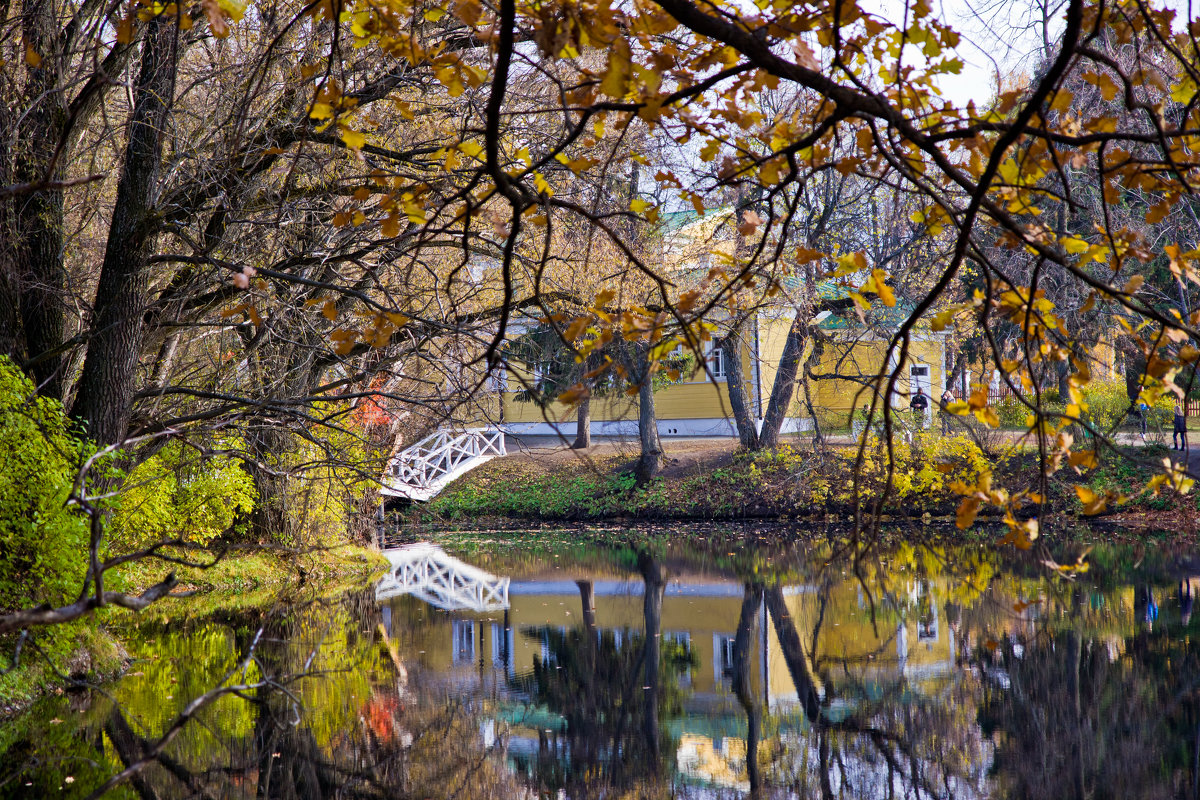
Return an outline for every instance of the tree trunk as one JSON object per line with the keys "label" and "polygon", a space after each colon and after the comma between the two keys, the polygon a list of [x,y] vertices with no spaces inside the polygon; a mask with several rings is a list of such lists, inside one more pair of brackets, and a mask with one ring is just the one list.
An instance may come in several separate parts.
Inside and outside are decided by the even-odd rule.
{"label": "tree trunk", "polygon": [[740,318],[721,342],[730,407],[734,417],[740,443],[743,448],[753,451],[759,449],[759,435],[751,412],[741,354],[742,338],[741,334],[745,324],[745,318]]}
{"label": "tree trunk", "polygon": [[243,462],[256,490],[257,497],[250,515],[251,534],[257,542],[274,542],[290,545],[296,543],[297,526],[293,515],[288,512],[291,484],[288,466],[279,459],[295,450],[290,432],[267,423],[265,427],[253,427],[245,432],[247,452],[253,457]]}
{"label": "tree trunk", "polygon": [[[66,275],[63,259],[64,239],[63,192],[51,189],[32,192],[12,198],[11,230],[4,233],[11,238],[12,276],[5,281],[16,291],[20,336],[18,347],[23,353],[26,371],[39,387],[39,394],[62,399],[65,384],[62,353],[66,316]],[[69,153],[64,151],[54,162],[67,116],[68,95],[59,84],[62,56],[57,52],[59,33],[53,2],[37,0],[24,7],[22,34],[26,46],[43,57],[37,66],[26,65],[25,110],[17,123],[14,181],[34,184],[63,178]]]}
{"label": "tree trunk", "polygon": [[770,449],[778,447],[782,425],[791,406],[801,358],[807,339],[807,327],[798,313],[790,328],[780,359],[779,366],[772,389],[759,438],[761,449]]}
{"label": "tree trunk", "polygon": [[95,304],[95,318],[73,414],[86,424],[89,437],[102,444],[118,443],[125,438],[144,335],[143,319],[148,301],[148,279],[147,262],[156,237],[151,211],[161,166],[164,131],[173,96],[177,54],[176,25],[160,16],[146,23],[148,29],[144,42],[123,172],[118,187]]}
{"label": "tree trunk", "polygon": [[775,586],[765,591],[766,604],[768,611],[773,620],[783,657],[797,691],[799,701],[808,720],[813,723],[819,722],[821,715],[821,704],[819,688],[809,658],[785,603],[781,587]]}
{"label": "tree trunk", "polygon": [[748,729],[746,759],[751,795],[756,797],[761,788],[761,779],[757,757],[760,734],[761,708],[751,688],[751,660],[750,655],[755,636],[755,619],[762,601],[763,589],[760,584],[746,584],[734,644],[734,661],[733,690],[747,715]]}
{"label": "tree trunk", "polygon": [[658,697],[661,680],[660,670],[661,654],[661,620],[666,581],[666,575],[660,563],[644,551],[638,554],[638,566],[644,582],[643,610],[644,620],[644,644],[643,731],[650,757],[652,772],[657,772],[660,753],[658,707]]}
{"label": "tree trunk", "polygon": [[640,345],[636,349],[637,357],[642,366],[639,387],[639,426],[640,456],[635,472],[639,486],[648,482],[661,471],[664,459],[661,441],[658,431],[654,400],[653,379],[648,358],[648,348]]}
{"label": "tree trunk", "polygon": [[[17,364],[24,363],[26,352],[19,313],[21,290],[19,263],[13,244],[16,238],[16,222],[13,198],[0,202],[0,354],[7,355]],[[11,155],[8,147],[8,137],[0,136],[0,185],[16,183],[10,168]],[[11,130],[12,116],[5,103],[0,103],[0,130]]]}
{"label": "tree trunk", "polygon": [[814,329],[812,333],[813,345],[809,355],[805,360],[803,372],[801,378],[805,407],[813,424],[814,437],[813,442],[815,450],[823,447],[824,443],[821,425],[812,396],[811,383],[814,368],[818,367],[823,356],[826,337],[819,329]]}
{"label": "tree trunk", "polygon": [[573,449],[587,449],[591,444],[591,414],[590,403],[591,399],[590,396],[584,398],[580,403],[577,412],[577,432],[576,437],[571,447]]}

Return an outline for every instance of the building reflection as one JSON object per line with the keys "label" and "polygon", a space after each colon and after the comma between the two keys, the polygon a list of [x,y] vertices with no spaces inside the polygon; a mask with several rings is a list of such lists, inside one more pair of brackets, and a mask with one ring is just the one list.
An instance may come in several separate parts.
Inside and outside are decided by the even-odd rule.
{"label": "building reflection", "polygon": [[[755,583],[678,564],[666,566],[641,553],[636,573],[583,566],[512,578],[504,610],[435,609],[410,597],[388,600],[381,610],[392,637],[407,638],[406,657],[433,683],[456,696],[478,699],[489,740],[502,744],[511,764],[547,796],[595,796],[587,787],[602,783],[617,790],[661,782],[755,792],[771,785],[795,796],[985,796],[991,781],[1026,787],[1053,785],[1053,775],[1034,771],[1022,748],[1051,750],[1074,770],[1071,785],[1103,786],[1103,760],[1076,744],[1083,730],[1124,743],[1133,733],[1100,723],[1081,691],[1078,674],[1123,687],[1132,670],[1151,670],[1162,647],[1175,654],[1191,652],[1187,633],[1198,579],[1184,576],[1170,586],[1086,587],[1074,582],[996,572],[983,561],[959,573],[920,567],[920,556],[891,569],[882,564],[865,578],[827,567],[806,578],[777,583]],[[1049,744],[1026,741],[1027,720],[1039,714],[1055,722],[1062,734]],[[1037,690],[1014,695],[1012,686],[1037,681]],[[1066,657],[1081,665],[1075,672],[1059,668]],[[1139,726],[1163,725],[1150,715]]]}
{"label": "building reflection", "polygon": [[[872,598],[856,579],[793,584],[764,590],[726,577],[679,571],[665,579],[654,642],[671,660],[655,691],[677,706],[657,720],[657,706],[639,717],[639,725],[658,727],[669,744],[664,750],[678,775],[687,781],[744,789],[759,783],[757,765],[779,755],[781,741],[802,742],[816,723],[836,722],[881,699],[939,694],[961,671],[962,610],[947,602],[948,582],[918,578],[901,582],[881,597]],[[508,608],[502,611],[442,610],[424,608],[422,628],[408,651],[430,679],[456,693],[484,698],[492,718],[506,723],[508,756],[529,770],[550,749],[568,750],[561,741],[587,726],[586,710],[570,699],[570,692],[597,692],[586,671],[599,669],[594,659],[608,652],[608,669],[626,668],[626,683],[641,692],[651,680],[635,670],[646,668],[647,588],[643,576],[581,571],[565,578],[558,574],[511,579],[508,584]],[[395,598],[382,605],[383,620],[393,638],[405,636],[416,609],[411,598]],[[780,626],[768,609],[771,596],[800,646],[789,655],[780,638]],[[765,716],[771,737],[759,735]],[[748,760],[749,739],[759,757]],[[556,680],[567,685],[549,690],[545,684]],[[601,720],[611,709],[591,709]],[[646,740],[657,749],[659,737]]]}

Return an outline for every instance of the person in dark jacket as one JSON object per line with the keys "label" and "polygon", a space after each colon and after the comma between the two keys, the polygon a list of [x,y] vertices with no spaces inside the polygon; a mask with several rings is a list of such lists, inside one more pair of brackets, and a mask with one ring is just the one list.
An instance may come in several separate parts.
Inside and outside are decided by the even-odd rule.
{"label": "person in dark jacket", "polygon": [[1187,433],[1187,422],[1184,410],[1180,402],[1176,401],[1174,408],[1173,430],[1172,441],[1173,442],[1172,449],[1177,450],[1185,450],[1188,448]]}
{"label": "person in dark jacket", "polygon": [[918,428],[924,428],[925,414],[929,405],[928,397],[924,395],[922,388],[918,386],[917,393],[910,399],[910,409],[913,413],[915,426]]}

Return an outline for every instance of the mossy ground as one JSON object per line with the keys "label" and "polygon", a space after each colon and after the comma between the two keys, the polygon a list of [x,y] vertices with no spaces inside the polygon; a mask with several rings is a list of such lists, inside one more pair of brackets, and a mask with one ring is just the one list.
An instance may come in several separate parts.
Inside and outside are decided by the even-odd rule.
{"label": "mossy ground", "polygon": [[[771,453],[743,453],[724,447],[705,453],[689,451],[685,467],[671,466],[647,485],[637,486],[632,473],[633,455],[613,451],[584,458],[566,457],[559,451],[494,460],[457,481],[430,503],[411,507],[398,513],[400,525],[422,527],[477,525],[516,526],[538,522],[668,521],[675,520],[773,520],[844,521],[854,518],[856,498],[865,511],[882,492],[884,459],[878,454],[865,460],[858,494],[852,495],[855,448],[837,445],[818,455],[800,442]],[[1129,499],[1108,509],[1105,516],[1136,525],[1194,531],[1198,517],[1196,492],[1181,494],[1167,488],[1155,496],[1142,491],[1170,452],[1166,447],[1151,445],[1105,454],[1098,468],[1082,473],[1062,468],[1047,482],[1048,512],[1062,524],[1083,516],[1075,486],[1086,486],[1099,493],[1111,489]],[[979,469],[988,468],[999,485],[1038,487],[1039,463],[1035,450],[1019,448],[986,460],[977,450],[934,437],[926,447],[904,452],[884,514],[897,518],[952,521],[961,498],[951,487],[952,479],[963,479],[971,486]]]}

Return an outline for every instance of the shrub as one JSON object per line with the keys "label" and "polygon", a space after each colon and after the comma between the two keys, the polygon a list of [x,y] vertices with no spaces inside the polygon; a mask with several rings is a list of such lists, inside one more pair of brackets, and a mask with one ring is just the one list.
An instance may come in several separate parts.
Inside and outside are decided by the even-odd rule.
{"label": "shrub", "polygon": [[84,454],[84,445],[72,435],[71,427],[60,403],[36,396],[34,386],[8,358],[0,355],[0,452],[5,453],[0,465],[0,609],[13,609],[42,603],[61,604],[77,591],[86,565],[88,519],[67,501]]}
{"label": "shrub", "polygon": [[226,456],[200,458],[179,442],[172,442],[151,458],[133,468],[125,479],[118,504],[113,514],[109,537],[112,546],[124,549],[143,547],[156,541],[178,537],[202,546],[228,530],[238,515],[249,513],[254,507],[255,488],[249,475],[232,459]]}
{"label": "shrub", "polygon": [[938,436],[924,430],[916,436],[912,445],[901,444],[895,447],[896,464],[894,478],[895,494],[897,498],[942,496],[951,482],[958,481],[968,485],[975,485],[983,473],[991,471],[992,466],[980,448],[965,435]]}
{"label": "shrub", "polygon": [[1002,428],[1026,428],[1028,418],[1031,413],[1027,407],[1016,398],[1009,396],[998,401],[993,405]]}

